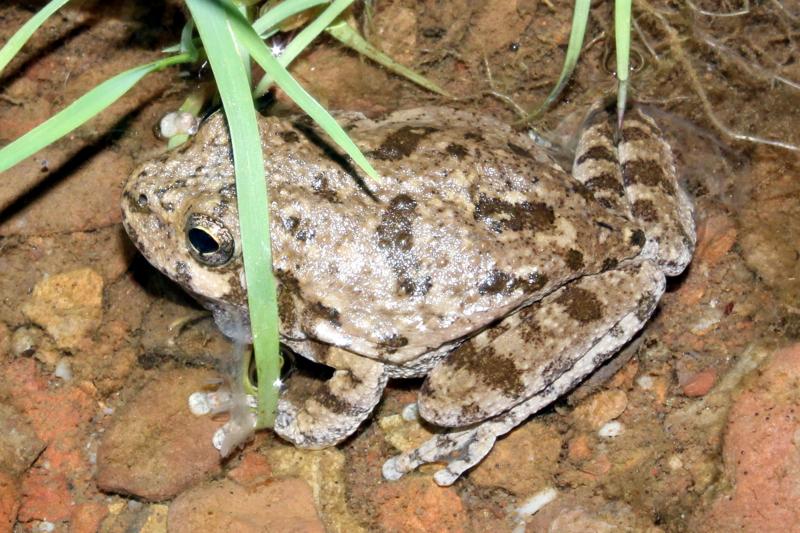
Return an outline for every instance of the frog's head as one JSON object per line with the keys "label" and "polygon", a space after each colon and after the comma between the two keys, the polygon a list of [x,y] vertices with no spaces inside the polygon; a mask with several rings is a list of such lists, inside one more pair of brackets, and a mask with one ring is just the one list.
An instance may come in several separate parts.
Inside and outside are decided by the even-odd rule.
{"label": "frog's head", "polygon": [[231,324],[247,322],[247,309],[236,203],[234,177],[226,128],[221,115],[215,115],[202,127],[193,143],[142,165],[134,171],[125,185],[122,200],[123,224],[132,241],[151,264],[180,285],[214,313],[216,322],[227,336],[241,339],[243,335]]}

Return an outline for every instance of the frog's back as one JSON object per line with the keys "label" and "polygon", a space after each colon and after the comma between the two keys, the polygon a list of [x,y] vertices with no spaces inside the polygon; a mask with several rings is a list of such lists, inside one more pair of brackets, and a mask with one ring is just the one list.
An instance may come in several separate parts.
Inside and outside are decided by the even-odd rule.
{"label": "frog's back", "polygon": [[280,284],[282,332],[292,340],[314,339],[369,356],[400,364],[465,337],[515,309],[536,300],[573,278],[608,268],[639,252],[641,236],[625,218],[604,208],[525,137],[491,118],[442,108],[427,108],[397,112],[380,121],[348,116],[346,129],[382,176],[379,184],[360,178],[342,157],[331,157],[335,152],[308,122],[293,123],[269,117],[261,124],[272,206],[273,264]]}

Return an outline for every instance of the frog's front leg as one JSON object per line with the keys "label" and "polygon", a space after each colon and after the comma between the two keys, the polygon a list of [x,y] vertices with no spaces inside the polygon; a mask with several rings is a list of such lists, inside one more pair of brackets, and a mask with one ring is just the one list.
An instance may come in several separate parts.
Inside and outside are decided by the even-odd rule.
{"label": "frog's front leg", "polygon": [[385,366],[379,362],[330,346],[321,362],[336,369],[333,376],[322,384],[314,394],[304,398],[294,398],[291,393],[284,394],[279,401],[277,414],[274,430],[283,438],[298,446],[306,448],[321,448],[335,444],[356,431],[358,427],[369,415],[380,400],[388,378]]}
{"label": "frog's front leg", "polygon": [[652,262],[646,261],[616,270],[585,277],[553,293],[542,300],[507,318],[496,327],[483,332],[459,347],[430,373],[420,393],[419,412],[423,418],[436,425],[462,428],[438,435],[418,448],[391,459],[384,465],[383,472],[386,479],[395,479],[425,463],[444,461],[448,466],[436,474],[435,479],[441,485],[452,484],[461,473],[478,463],[491,449],[497,437],[506,433],[570,389],[614,353],[640,330],[655,308],[665,286],[664,273]]}

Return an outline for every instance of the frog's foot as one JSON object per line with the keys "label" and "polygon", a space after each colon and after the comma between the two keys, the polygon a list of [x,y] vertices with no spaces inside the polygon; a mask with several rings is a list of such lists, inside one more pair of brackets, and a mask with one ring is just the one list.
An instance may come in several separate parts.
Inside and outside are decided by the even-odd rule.
{"label": "frog's foot", "polygon": [[216,390],[209,392],[196,392],[190,395],[189,400],[190,411],[197,416],[212,415],[222,413],[229,413],[230,417],[228,421],[213,434],[212,443],[222,457],[226,457],[234,450],[253,435],[256,427],[256,419],[255,412],[257,405],[257,400],[254,396],[246,394],[240,390],[232,390],[227,387],[223,386]]}
{"label": "frog's foot", "polygon": [[664,289],[665,279],[659,267],[652,262],[647,262],[583,278],[504,320],[499,325],[472,338],[452,353],[430,373],[420,393],[419,410],[422,417],[436,425],[454,427],[473,426],[438,435],[417,449],[390,460],[384,467],[384,475],[389,479],[396,479],[424,463],[445,460],[449,465],[434,476],[438,484],[450,484],[463,472],[476,464],[488,453],[497,437],[506,433],[573,387],[614,353],[640,330],[655,308]]}
{"label": "frog's foot", "polygon": [[314,394],[304,398],[296,399],[287,394],[281,397],[274,429],[280,436],[298,446],[306,448],[321,448],[335,444],[356,431],[358,427],[370,414],[381,397],[387,381],[387,373],[383,364],[333,347],[328,353],[324,362],[336,369],[332,377],[323,383]]}

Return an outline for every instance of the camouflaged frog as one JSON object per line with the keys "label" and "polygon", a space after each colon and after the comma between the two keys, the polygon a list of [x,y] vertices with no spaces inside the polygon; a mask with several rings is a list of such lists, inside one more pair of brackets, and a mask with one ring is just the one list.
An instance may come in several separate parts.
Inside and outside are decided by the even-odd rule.
{"label": "camouflaged frog", "polygon": [[[443,461],[448,465],[434,476],[439,484],[450,484],[488,453],[495,440],[569,390],[621,348],[647,321],[664,291],[665,277],[680,274],[692,258],[695,236],[691,202],[676,180],[672,153],[653,120],[636,107],[630,109],[615,143],[615,123],[602,107],[591,113],[580,136],[571,175],[524,135],[485,115],[434,107],[397,112],[375,121],[356,114],[338,117],[381,175],[380,183],[365,179],[307,119],[260,118],[260,127],[270,198],[274,274],[278,280],[282,342],[301,356],[333,368],[333,376],[305,398],[283,393],[274,431],[300,447],[317,448],[334,445],[355,431],[378,403],[389,378],[425,377],[418,399],[419,416],[445,429],[421,447],[386,461],[383,474],[393,480],[425,463]],[[139,167],[126,183],[122,205],[126,231],[147,259],[211,310],[219,327],[230,336],[237,336],[235,323],[248,320],[230,143],[223,114],[207,119],[191,144]]]}

